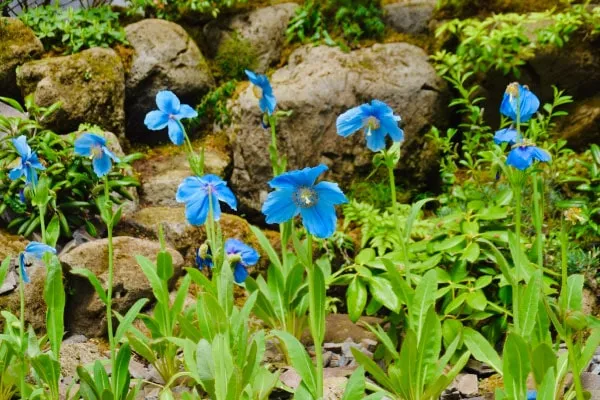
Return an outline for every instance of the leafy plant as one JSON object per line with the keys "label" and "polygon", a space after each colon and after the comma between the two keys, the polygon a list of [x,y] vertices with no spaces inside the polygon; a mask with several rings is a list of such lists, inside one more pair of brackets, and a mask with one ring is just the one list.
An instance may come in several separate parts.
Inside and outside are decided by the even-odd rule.
{"label": "leafy plant", "polygon": [[[250,42],[242,37],[237,32],[233,32],[231,36],[225,39],[219,47],[218,51],[215,57],[215,63],[221,76],[228,81],[245,78],[245,70],[254,70],[258,62],[258,54]],[[230,84],[227,81],[225,85]]]}
{"label": "leafy plant", "polygon": [[20,16],[21,20],[34,31],[36,35],[42,42],[46,50],[62,51],[66,54],[74,53],[91,47],[111,47],[117,44],[127,45],[125,33],[119,22],[119,15],[107,5],[97,7],[76,9],[70,8],[63,8],[58,5],[45,5],[30,8]]}
{"label": "leafy plant", "polygon": [[203,97],[200,103],[196,108],[198,114],[198,118],[192,121],[198,121],[203,118],[207,118],[219,125],[224,126],[231,124],[232,120],[232,116],[227,104],[228,101],[235,92],[237,82],[234,80],[229,80],[208,93]]}
{"label": "leafy plant", "polygon": [[237,5],[245,4],[248,0],[156,0],[128,0],[129,6],[128,12],[131,14],[143,13],[146,17],[156,17],[169,20],[176,20],[182,17],[185,13],[194,12],[210,15],[215,18],[225,9],[233,7]]}

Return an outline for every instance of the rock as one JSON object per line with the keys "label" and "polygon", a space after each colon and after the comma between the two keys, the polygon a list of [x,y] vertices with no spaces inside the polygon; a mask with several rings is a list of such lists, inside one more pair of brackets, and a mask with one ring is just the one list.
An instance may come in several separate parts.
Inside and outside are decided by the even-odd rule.
{"label": "rock", "polygon": [[466,374],[460,373],[455,379],[454,385],[459,392],[463,395],[469,397],[476,395],[479,391],[478,379],[477,375],[471,374]]}
{"label": "rock", "polygon": [[237,33],[242,38],[248,41],[257,54],[258,62],[255,68],[257,72],[264,73],[267,68],[280,60],[283,45],[285,41],[288,23],[298,8],[298,3],[284,3],[257,9],[243,14],[238,14],[223,20],[215,20],[207,24],[203,30],[208,49],[209,57],[215,57],[221,47]]}
{"label": "rock", "polygon": [[100,350],[96,341],[91,340],[87,340],[83,342],[70,342],[64,341],[60,349],[61,369],[61,374],[66,377],[76,377],[76,367],[95,363],[96,360],[104,358]]}
{"label": "rock", "polygon": [[429,23],[432,18],[436,5],[436,0],[407,0],[388,4],[384,6],[385,15],[384,20],[386,24],[399,33],[418,34],[423,34],[428,32]]}
{"label": "rock", "polygon": [[287,386],[293,389],[297,389],[302,379],[301,378],[295,370],[291,367],[285,371],[285,372],[281,374],[279,378],[281,382],[285,384]]}
{"label": "rock", "polygon": [[323,396],[324,400],[337,400],[342,399],[348,379],[349,378],[343,377],[328,377],[324,378],[323,385]]}
{"label": "rock", "polygon": [[560,120],[561,129],[557,130],[560,138],[567,140],[570,148],[583,151],[591,144],[600,142],[600,95],[585,99],[574,104],[568,115]]}
{"label": "rock", "polygon": [[[358,344],[365,339],[375,340],[376,336],[371,332],[359,325],[362,323],[380,324],[382,319],[375,317],[362,316],[356,325],[352,322],[347,314],[329,314],[326,318],[325,326],[326,328],[324,342],[341,343],[343,353],[345,347],[350,346],[354,346],[363,350],[362,346]],[[312,339],[307,329],[302,336],[302,343],[312,343]]]}
{"label": "rock", "polygon": [[[159,243],[137,238],[120,236],[113,239],[115,271],[113,289],[113,310],[123,314],[138,300],[142,298],[153,299],[151,287],[135,259],[137,254],[148,258],[154,262],[160,247]],[[73,275],[69,275],[69,284],[72,293],[67,300],[65,319],[67,330],[73,334],[82,334],[88,337],[98,337],[104,335],[106,330],[106,322],[105,307],[86,278]],[[69,271],[75,268],[87,268],[97,275],[102,284],[107,280],[107,239],[102,239],[83,244],[60,256],[64,270]],[[173,266],[176,276],[180,275],[183,264],[183,258],[176,250],[168,249],[173,258]]]}
{"label": "rock", "polygon": [[[35,35],[32,30],[28,27],[20,20],[16,18],[6,18],[0,17],[0,92],[2,96],[14,98],[16,99],[20,97],[20,92],[17,86],[15,72],[17,67],[28,61],[39,58],[44,51],[42,43]],[[0,109],[0,114],[4,113]]]}
{"label": "rock", "polygon": [[214,85],[214,81],[204,57],[196,44],[182,27],[172,22],[156,19],[146,19],[125,27],[126,37],[135,52],[130,70],[126,80],[127,116],[127,134],[130,139],[150,143],[169,140],[166,134],[160,135],[147,129],[143,123],[146,114],[150,111],[156,109],[155,96],[158,91],[166,89],[173,91],[179,98],[183,104],[196,104],[204,94],[208,92]]}
{"label": "rock", "polygon": [[[167,207],[147,207],[141,209],[130,217],[123,220],[118,229],[118,233],[130,235],[138,237],[143,236],[154,240],[158,239],[158,225],[162,225],[163,230],[167,243],[186,256],[185,265],[195,265],[195,250],[206,241],[206,233],[204,227],[192,226],[186,221],[184,207],[173,208]],[[258,250],[261,255],[258,266],[258,270],[264,270],[268,265],[268,257],[262,250],[250,229],[250,224],[245,220],[237,216],[223,213],[221,217],[220,222],[224,238],[236,238],[248,244]]]}
{"label": "rock", "polygon": [[120,59],[112,49],[100,48],[92,48],[76,54],[29,62],[21,66],[17,72],[17,82],[24,96],[33,93],[37,105],[47,107],[57,102],[62,102],[61,108],[45,119],[45,126],[59,133],[67,133],[77,130],[80,123],[93,123],[122,137],[124,130],[125,115],[124,110],[124,97],[125,91],[124,70]]}
{"label": "rock", "polygon": [[[181,207],[184,205],[176,202],[175,197],[178,186],[186,177],[192,175],[187,158],[187,154],[183,146],[179,147],[172,145],[169,141],[169,144],[151,149],[144,158],[134,163],[134,167],[139,174],[140,182],[141,203],[146,206],[154,206]],[[227,143],[219,143],[220,140],[213,138],[204,142],[205,171],[225,178],[230,168],[231,159],[230,150]],[[194,142],[193,147],[199,150],[200,146]]]}
{"label": "rock", "polygon": [[[337,136],[335,123],[339,114],[372,99],[379,99],[388,103],[404,120],[405,140],[402,149],[402,157],[399,168],[403,177],[410,177],[410,181],[421,183],[439,179],[437,153],[424,136],[433,124],[442,128],[446,123],[448,114],[445,85],[429,64],[427,54],[420,48],[404,43],[390,43],[346,53],[336,47],[318,46],[304,46],[292,53],[288,65],[274,73],[271,80],[279,109],[294,111],[291,116],[280,120],[277,133],[280,152],[288,157],[288,168],[292,169],[315,165],[322,162],[331,168],[326,178],[346,185],[358,176],[367,174],[372,170],[371,163],[373,153],[365,147],[364,133],[360,132],[348,138]],[[252,87],[247,87],[231,107],[237,122],[229,132],[233,146],[234,164],[232,185],[245,212],[259,211],[268,191],[267,182],[271,177],[272,171],[268,155],[270,136],[261,126],[261,114]]]}
{"label": "rock", "polygon": [[486,364],[479,361],[471,358],[467,363],[466,368],[465,366],[465,371],[473,372],[480,377],[488,377],[494,374],[496,371]]}
{"label": "rock", "polygon": [[27,119],[28,117],[27,115],[12,107],[0,101],[0,115],[9,118],[14,118]]}

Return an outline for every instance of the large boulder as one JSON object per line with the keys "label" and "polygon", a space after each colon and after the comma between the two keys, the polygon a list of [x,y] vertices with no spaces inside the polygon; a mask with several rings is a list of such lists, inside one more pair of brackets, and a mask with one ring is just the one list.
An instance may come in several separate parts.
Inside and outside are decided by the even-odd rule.
{"label": "large boulder", "polygon": [[155,97],[158,91],[167,89],[173,91],[183,103],[194,105],[198,100],[214,86],[214,81],[204,57],[196,44],[181,26],[171,22],[157,19],[146,19],[125,27],[126,38],[135,51],[131,67],[128,72],[126,81],[127,115],[127,133],[130,139],[150,143],[169,140],[166,135],[155,135],[146,128],[143,123],[146,114],[156,108]]}
{"label": "large boulder", "polygon": [[[438,162],[435,150],[426,140],[425,135],[432,125],[443,127],[447,122],[448,111],[445,85],[427,61],[428,56],[421,48],[405,43],[392,43],[346,53],[335,47],[319,46],[305,46],[293,52],[288,65],[274,73],[271,80],[279,109],[293,111],[291,116],[280,120],[277,133],[281,153],[287,155],[290,169],[312,166],[322,162],[330,167],[329,178],[347,187],[352,179],[370,172],[373,153],[366,148],[363,132],[345,139],[337,135],[335,122],[339,114],[351,108],[374,99],[385,101],[402,117],[405,133],[400,170],[402,177],[410,181],[423,183],[438,177]],[[272,175],[268,154],[270,136],[261,125],[261,114],[251,86],[240,94],[233,107],[237,122],[230,131],[234,157],[234,168],[231,181],[237,195],[246,211],[258,211],[268,191],[267,182]]]}
{"label": "large boulder", "polygon": [[123,135],[125,118],[124,107],[124,92],[125,86],[123,66],[120,59],[112,49],[92,48],[73,55],[50,58],[29,62],[21,66],[17,72],[17,82],[24,96],[33,93],[37,105],[47,107],[57,102],[61,102],[61,108],[45,120],[45,125],[58,133],[68,133],[76,130],[81,123],[93,123],[119,135]]}
{"label": "large boulder", "polygon": [[[144,256],[155,262],[161,246],[158,242],[130,237],[119,236],[114,238],[114,270],[113,293],[113,310],[123,314],[138,300],[142,298],[152,299],[152,289],[135,258],[136,255]],[[65,316],[66,329],[72,334],[82,334],[88,337],[97,337],[102,336],[106,333],[107,323],[105,312],[105,306],[95,292],[88,280],[80,276],[69,275],[69,284],[71,293],[67,301]],[[83,244],[59,256],[64,270],[69,271],[75,268],[86,268],[92,271],[105,286],[108,275],[108,252],[107,239],[100,239]],[[175,249],[167,248],[172,256],[175,276],[179,276],[183,266],[183,258]]]}
{"label": "large boulder", "polygon": [[247,13],[239,14],[223,19],[212,21],[204,27],[203,31],[208,49],[208,54],[211,58],[216,56],[219,50],[223,46],[237,34],[248,42],[256,52],[258,60],[255,70],[264,74],[268,67],[280,60],[282,49],[285,41],[287,26],[299,5],[295,3],[284,3],[254,10]]}
{"label": "large boulder", "polygon": [[429,24],[432,18],[436,5],[436,0],[409,0],[407,1],[399,1],[385,5],[384,8],[385,15],[384,19],[385,23],[397,32],[401,33],[416,34],[424,34],[428,32],[429,28]]}
{"label": "large boulder", "polygon": [[569,114],[561,120],[561,129],[558,130],[560,138],[567,139],[570,148],[583,151],[591,144],[596,143],[600,143],[600,95],[595,96],[588,98],[574,104],[569,111]]}
{"label": "large boulder", "polygon": [[18,19],[14,18],[4,18],[0,17],[0,94],[5,97],[17,98],[20,97],[20,92],[17,86],[15,71],[18,66],[28,61],[39,58],[43,52],[43,45],[30,28]]}

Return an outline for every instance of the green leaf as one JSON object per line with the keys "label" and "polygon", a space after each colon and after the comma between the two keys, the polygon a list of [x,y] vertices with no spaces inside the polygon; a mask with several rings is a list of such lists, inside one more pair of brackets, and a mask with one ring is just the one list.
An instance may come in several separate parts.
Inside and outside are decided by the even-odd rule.
{"label": "green leaf", "polygon": [[342,400],[360,400],[364,399],[366,387],[365,382],[365,378],[364,374],[365,372],[364,367],[361,366],[355,370],[348,381],[343,395]]}
{"label": "green leaf", "polygon": [[542,284],[542,271],[537,271],[531,278],[523,291],[520,286],[519,289],[523,292],[519,302],[519,308],[517,311],[515,326],[518,334],[522,337],[526,339],[530,337],[535,326],[539,304],[543,289]]}
{"label": "green leaf", "polygon": [[269,241],[264,234],[260,229],[254,226],[250,226],[250,228],[256,237],[261,247],[267,254],[271,263],[281,270],[282,270],[282,265],[280,260],[276,252]]}
{"label": "green leaf", "polygon": [[167,251],[160,251],[157,256],[157,274],[163,282],[168,282],[173,276],[174,272],[173,267],[172,258],[171,254]]}
{"label": "green leaf", "polygon": [[413,329],[417,336],[417,342],[419,341],[423,334],[426,334],[423,328],[428,310],[434,305],[436,297],[437,287],[437,274],[435,270],[429,270],[423,277],[416,288],[415,293],[409,312],[409,320],[411,329]]}
{"label": "green leaf", "polygon": [[10,266],[11,258],[12,257],[8,256],[2,261],[2,263],[0,266],[0,287],[3,285]]}
{"label": "green leaf", "polygon": [[433,244],[433,248],[435,252],[440,252],[449,250],[455,248],[461,244],[465,241],[466,237],[465,235],[458,235],[446,239],[442,241]]}
{"label": "green leaf", "polygon": [[399,312],[401,304],[389,280],[384,277],[380,276],[374,276],[367,281],[369,285],[371,294],[378,302],[382,304],[387,308],[395,312]]}
{"label": "green leaf", "polygon": [[124,336],[139,314],[141,310],[145,305],[148,301],[148,299],[142,298],[137,301],[127,312],[123,318],[120,322],[113,339],[117,344]]}
{"label": "green leaf", "polygon": [[527,377],[531,369],[528,354],[528,347],[524,340],[518,335],[514,333],[509,333],[504,346],[504,362],[503,375],[505,387],[505,391],[508,397],[512,399],[521,399],[526,398],[527,386]]}
{"label": "green leaf", "polygon": [[549,345],[545,343],[540,343],[533,351],[531,359],[531,363],[534,377],[536,382],[538,386],[542,385],[544,377],[550,369],[556,370],[557,356]]}
{"label": "green leaf", "polygon": [[57,214],[55,214],[46,228],[46,244],[52,247],[56,247],[56,244],[60,235],[60,225],[59,218]]}
{"label": "green leaf", "polygon": [[359,350],[351,346],[351,351],[358,364],[364,367],[367,372],[372,376],[375,381],[385,389],[393,393],[395,392],[393,383],[382,369],[370,358]]}
{"label": "green leaf", "polygon": [[467,347],[473,355],[474,358],[491,366],[494,370],[500,374],[503,374],[503,364],[501,358],[488,341],[478,332],[468,327],[464,327],[463,334],[464,340]]}
{"label": "green leaf", "polygon": [[568,310],[581,311],[582,309],[583,296],[584,276],[579,274],[570,275],[567,279],[566,292],[561,292],[559,299],[559,303],[564,310]]}
{"label": "green leaf", "polygon": [[129,366],[131,355],[129,344],[125,343],[119,350],[117,354],[115,366],[116,370],[112,372],[112,377],[117,393],[115,392],[116,400],[122,400],[126,399],[129,388],[130,377],[129,370]]}
{"label": "green leaf", "polygon": [[556,387],[557,379],[556,375],[555,368],[549,368],[546,372],[541,383],[537,385],[538,389],[537,398],[542,399],[548,399],[552,400],[557,398]]}
{"label": "green leaf", "polygon": [[477,242],[471,242],[465,249],[462,254],[461,259],[466,260],[472,263],[474,263],[479,258],[480,252],[480,247]]}
{"label": "green leaf", "polygon": [[136,255],[135,257],[137,261],[149,282],[152,288],[153,293],[156,299],[160,302],[164,304],[169,304],[169,298],[168,289],[165,284],[160,278],[157,272],[155,265],[149,259],[145,257],[140,255]]}
{"label": "green leaf", "polygon": [[302,381],[311,394],[317,399],[317,385],[316,372],[311,360],[302,344],[293,336],[287,332],[275,330],[271,332],[283,342],[292,365],[298,374],[302,379]]}
{"label": "green leaf", "polygon": [[442,342],[442,331],[441,324],[435,311],[433,306],[427,311],[424,327],[424,334],[418,344],[417,356],[415,368],[416,374],[416,378],[414,383],[416,388],[416,392],[422,393],[427,384],[435,378],[435,374],[438,359],[440,354]]}
{"label": "green leaf", "polygon": [[[312,287],[309,282],[310,307],[309,318],[311,328],[311,332],[316,345],[319,345],[323,343],[325,332],[326,302],[326,290],[324,278],[322,270],[313,266],[312,273],[308,275],[310,280],[311,276],[313,280]],[[311,286],[313,290],[310,290]]]}
{"label": "green leaf", "polygon": [[357,276],[355,276],[348,287],[346,294],[348,313],[350,318],[352,322],[356,323],[362,314],[367,302],[367,290],[366,286],[362,280]]}
{"label": "green leaf", "polygon": [[471,292],[467,295],[466,300],[467,304],[475,310],[482,311],[486,308],[487,304],[487,300],[482,290],[476,290]]}
{"label": "green leaf", "polygon": [[104,290],[101,283],[93,272],[87,269],[83,268],[78,268],[70,270],[71,274],[78,275],[88,279],[88,281],[91,283],[99,297],[105,305],[107,301],[107,294]]}
{"label": "green leaf", "polygon": [[375,250],[371,248],[365,248],[364,250],[363,248],[355,258],[355,263],[360,265],[364,265],[374,260],[375,260],[376,256]]}
{"label": "green leaf", "polygon": [[52,351],[56,354],[60,354],[60,348],[64,333],[64,314],[66,299],[63,283],[62,267],[57,257],[48,255],[44,257],[47,267],[47,271],[43,294],[45,302],[47,306],[46,315],[46,328]]}

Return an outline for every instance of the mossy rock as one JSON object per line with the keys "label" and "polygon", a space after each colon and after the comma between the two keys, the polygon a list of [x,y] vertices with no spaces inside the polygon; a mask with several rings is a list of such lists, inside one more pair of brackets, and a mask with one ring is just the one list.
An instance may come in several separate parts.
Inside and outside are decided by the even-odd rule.
{"label": "mossy rock", "polygon": [[112,49],[93,48],[73,55],[51,58],[26,63],[17,69],[17,82],[22,91],[23,96],[33,93],[36,104],[46,107],[61,101],[61,108],[45,121],[47,127],[59,133],[67,133],[77,130],[80,123],[93,123],[120,136],[124,135],[125,114],[124,110],[125,80],[123,67],[119,58]]}
{"label": "mossy rock", "polygon": [[0,94],[6,97],[17,98],[21,95],[16,83],[15,71],[18,66],[28,61],[39,58],[43,52],[43,46],[41,42],[35,35],[31,29],[18,19],[14,18],[6,18],[0,17]]}

